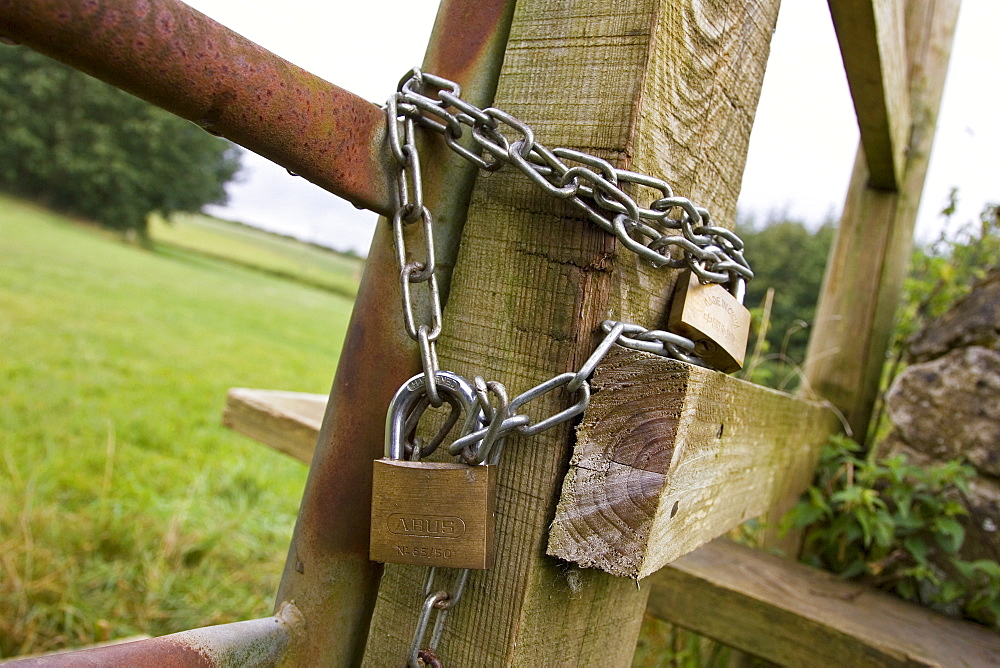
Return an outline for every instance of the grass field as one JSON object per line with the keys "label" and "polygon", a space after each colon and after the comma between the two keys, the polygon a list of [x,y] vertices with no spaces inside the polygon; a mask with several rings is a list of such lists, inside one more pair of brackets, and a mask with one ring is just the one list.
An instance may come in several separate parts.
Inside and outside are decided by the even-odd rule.
{"label": "grass field", "polygon": [[157,215],[150,218],[150,236],[162,246],[170,246],[228,260],[264,271],[278,277],[286,277],[350,297],[355,296],[363,262],[359,258],[342,255],[293,239],[272,234],[250,227],[198,214],[175,214],[167,221]]}
{"label": "grass field", "polygon": [[[227,430],[219,425],[226,391],[231,385],[326,393],[333,376],[351,304],[333,292],[275,276],[283,272],[314,284],[317,274],[352,282],[361,262],[207,218],[153,227],[154,250],[123,244],[118,237],[66,219],[26,203],[0,197],[0,658],[92,643],[141,633],[155,635],[269,614],[307,472],[303,465]],[[635,667],[723,665],[698,639],[647,617],[636,653]]]}
{"label": "grass field", "polygon": [[347,298],[172,247],[150,251],[135,247],[17,200],[0,199],[0,658],[139,633],[161,634],[198,626],[258,616],[269,613],[305,478],[307,467],[224,429],[219,425],[226,389],[232,385],[326,393],[332,380],[351,305]]}

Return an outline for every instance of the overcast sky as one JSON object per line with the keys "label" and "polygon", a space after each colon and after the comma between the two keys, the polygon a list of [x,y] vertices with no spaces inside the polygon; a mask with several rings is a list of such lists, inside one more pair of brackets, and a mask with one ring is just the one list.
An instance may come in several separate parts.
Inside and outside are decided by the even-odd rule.
{"label": "overcast sky", "polygon": [[[782,213],[816,224],[840,212],[857,146],[858,130],[826,1],[822,0],[783,0],[752,137],[740,204],[741,213],[763,218]],[[311,0],[187,0],[188,4],[296,64],[367,99],[382,103],[406,69],[421,62],[437,5],[437,0],[370,0],[348,3]],[[1000,201],[1000,123],[995,119],[1000,108],[1000,53],[993,36],[1000,23],[1000,3],[995,0],[964,0],[917,230],[918,238],[929,239],[939,234],[941,208],[951,187],[960,188],[959,223],[974,219],[986,201]],[[230,205],[212,210],[217,215],[292,234],[338,248],[367,253],[375,218],[248,152],[241,181],[230,188]]]}

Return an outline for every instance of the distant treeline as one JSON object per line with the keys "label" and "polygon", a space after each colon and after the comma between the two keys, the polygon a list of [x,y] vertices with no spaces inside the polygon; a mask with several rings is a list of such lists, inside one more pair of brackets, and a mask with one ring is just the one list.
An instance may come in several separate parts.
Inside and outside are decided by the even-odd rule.
{"label": "distant treeline", "polygon": [[746,255],[756,276],[748,285],[745,303],[755,314],[755,328],[760,326],[765,297],[769,287],[774,289],[766,338],[767,344],[765,352],[782,358],[793,364],[799,364],[803,361],[828,256],[835,232],[833,220],[812,229],[802,221],[777,218],[761,224],[752,221],[739,224],[736,230],[746,244]]}

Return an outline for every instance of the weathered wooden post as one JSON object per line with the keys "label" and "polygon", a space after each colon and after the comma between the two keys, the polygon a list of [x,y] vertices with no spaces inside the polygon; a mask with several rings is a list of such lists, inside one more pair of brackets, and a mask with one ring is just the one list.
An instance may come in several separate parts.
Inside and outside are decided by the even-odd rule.
{"label": "weathered wooden post", "polygon": [[[708,206],[721,225],[733,220],[745,153],[777,11],[777,1],[728,3],[631,1],[608,7],[586,3],[521,0],[517,6],[495,105],[529,123],[546,145],[576,147],[625,167],[665,178],[680,193]],[[575,216],[521,176],[502,170],[477,182],[463,238],[440,345],[441,367],[468,376],[482,374],[519,392],[562,371],[575,370],[594,348],[600,321],[611,316],[652,327],[662,322],[675,274],[649,267],[604,232]],[[529,438],[509,437],[501,467],[497,514],[499,541],[494,569],[473,573],[462,600],[448,619],[440,654],[452,665],[627,665],[632,654],[649,588],[594,570],[581,570],[545,555],[547,534],[569,455],[570,430],[565,426]],[[424,568],[388,565],[384,575],[370,633],[364,664],[377,667],[406,656],[421,602]],[[546,395],[532,409],[547,416],[566,406],[561,396]]]}
{"label": "weathered wooden post", "polygon": [[[835,244],[828,263],[805,363],[807,386],[842,410],[856,440],[865,441],[902,285],[908,268],[914,226],[930,156],[958,12],[960,0],[911,0],[907,2],[830,2],[862,132],[860,145]],[[885,77],[872,77],[873,72],[885,72]],[[880,86],[869,84],[877,78]],[[884,132],[870,131],[881,126]]]}

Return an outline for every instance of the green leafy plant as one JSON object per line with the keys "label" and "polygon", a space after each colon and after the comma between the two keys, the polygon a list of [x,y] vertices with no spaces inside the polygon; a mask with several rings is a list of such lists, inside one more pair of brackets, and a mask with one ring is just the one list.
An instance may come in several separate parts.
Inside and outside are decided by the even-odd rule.
{"label": "green leafy plant", "polygon": [[854,578],[945,613],[1000,628],[1000,564],[990,560],[966,561],[957,556],[966,536],[960,518],[968,513],[960,500],[975,472],[972,468],[955,460],[929,467],[913,466],[902,454],[881,459],[860,457],[861,446],[844,436],[834,436],[824,448],[815,481],[799,503],[783,519],[784,530],[804,529],[803,561],[849,578]]}
{"label": "green leafy plant", "polygon": [[681,628],[646,614],[643,619],[642,625],[631,668],[721,668],[733,665],[734,654],[732,649],[709,638]]}
{"label": "green leafy plant", "polygon": [[988,272],[1000,262],[1000,204],[987,204],[977,220],[954,226],[952,221],[958,202],[958,190],[951,189],[946,207],[941,211],[944,222],[940,236],[931,244],[917,247],[913,253],[910,273],[904,283],[898,322],[894,335],[893,348],[904,353],[906,340],[923,327],[930,320],[943,314],[957,301],[969,293],[973,284],[986,276]]}

